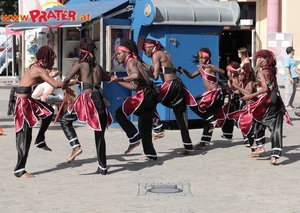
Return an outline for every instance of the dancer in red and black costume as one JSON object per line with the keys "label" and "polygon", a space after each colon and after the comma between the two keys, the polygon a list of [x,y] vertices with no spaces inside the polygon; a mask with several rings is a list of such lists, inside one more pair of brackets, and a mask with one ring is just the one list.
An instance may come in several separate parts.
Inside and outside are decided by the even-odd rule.
{"label": "dancer in red and black costume", "polygon": [[[244,94],[241,100],[247,101],[255,97],[258,97],[258,100],[254,102],[250,102],[241,110],[234,113],[230,115],[231,118],[238,119],[238,125],[242,132],[246,135],[250,132],[252,127],[254,134],[259,131],[253,124],[253,119],[261,123],[265,127],[269,129],[271,133],[270,137],[272,150],[270,164],[274,166],[277,162],[277,159],[281,156],[282,152],[282,135],[283,117],[288,124],[292,124],[291,120],[286,111],[280,95],[276,77],[277,70],[276,65],[276,60],[275,56],[272,51],[266,50],[261,50],[255,53],[254,58],[259,69],[257,75],[258,79],[261,89],[251,94]],[[261,126],[259,124],[259,129]]]}
{"label": "dancer in red and black costume", "polygon": [[108,102],[99,88],[101,81],[110,81],[110,76],[102,70],[101,66],[95,63],[95,56],[94,52],[96,48],[93,40],[88,37],[80,39],[79,48],[80,52],[79,61],[74,64],[70,72],[63,82],[63,89],[67,86],[72,77],[78,74],[78,78],[81,82],[81,86],[82,92],[73,103],[73,104],[69,106],[67,111],[60,120],[61,126],[72,148],[72,152],[70,157],[67,162],[69,163],[74,161],[75,157],[82,153],[81,145],[73,126],[73,122],[78,119],[79,121],[84,122],[94,131],[96,149],[98,160],[98,167],[96,173],[104,175],[108,174],[107,168],[106,155],[105,129],[111,124],[112,118],[107,108]]}
{"label": "dancer in red and black costume", "polygon": [[[229,78],[228,84],[229,90],[230,88],[229,95],[230,95],[229,102],[222,107],[219,111],[218,116],[218,126],[222,127],[223,134],[222,137],[228,139],[232,139],[233,128],[236,123],[233,119],[228,119],[228,114],[234,113],[236,111],[241,109],[247,102],[240,100],[244,93],[249,94],[256,92],[256,81],[254,72],[250,63],[245,63],[241,68],[237,62],[231,62],[227,67],[228,74]],[[265,142],[264,128],[262,128],[254,137],[253,131],[246,136],[243,133],[244,143],[246,147],[251,147],[251,151],[262,149]],[[258,97],[255,97],[250,100],[250,102],[256,101]],[[255,123],[255,125],[259,125],[259,123]],[[254,146],[254,141],[256,142]]]}
{"label": "dancer in red and black costume", "polygon": [[193,73],[188,72],[186,69],[181,68],[181,71],[185,73],[189,78],[194,78],[199,75],[201,76],[206,92],[196,97],[197,105],[191,106],[191,110],[204,120],[203,132],[200,142],[194,146],[194,150],[206,150],[206,143],[210,143],[213,131],[217,123],[217,114],[218,110],[224,103],[225,94],[225,90],[218,87],[218,80],[216,74],[224,74],[225,72],[224,70],[217,67],[210,63],[211,53],[208,48],[201,48],[198,52],[197,56],[194,56],[195,60],[194,61],[195,63],[199,63],[199,68]]}
{"label": "dancer in red and black costume", "polygon": [[[128,76],[119,78],[115,75],[111,78],[111,82],[116,82],[128,89],[136,91],[134,96],[126,98],[123,103],[115,112],[115,118],[125,132],[129,140],[130,144],[128,148],[125,152],[125,154],[129,153],[134,148],[140,144],[140,139],[142,143],[145,156],[141,160],[145,161],[150,160],[157,160],[157,155],[152,142],[152,138],[151,134],[152,130],[152,119],[157,103],[158,91],[154,84],[144,70],[142,64],[137,60],[138,50],[134,41],[128,39],[122,42],[121,45],[116,48],[116,57],[119,64],[124,63],[127,70]],[[138,130],[127,118],[132,114],[137,115],[138,117]]]}
{"label": "dancer in red and black costume", "polygon": [[52,151],[47,145],[45,141],[45,133],[48,128],[53,116],[54,109],[44,102],[31,98],[31,95],[36,86],[44,81],[48,83],[55,88],[62,87],[62,82],[55,81],[52,76],[49,75],[54,63],[56,56],[55,52],[49,46],[43,46],[36,52],[36,57],[37,61],[30,65],[28,69],[26,69],[16,90],[16,97],[17,97],[14,116],[15,120],[16,138],[16,145],[18,156],[17,164],[14,170],[15,177],[19,177],[30,178],[35,176],[25,171],[25,167],[32,138],[32,127],[36,125],[41,118],[42,122],[34,144],[39,148],[49,151]]}
{"label": "dancer in red and black costume", "polygon": [[159,75],[164,83],[158,87],[160,95],[160,100],[163,105],[172,109],[175,115],[176,119],[178,125],[180,130],[183,143],[185,150],[181,151],[180,154],[188,154],[193,151],[193,147],[188,128],[187,109],[186,105],[192,106],[196,106],[197,104],[191,93],[187,89],[183,83],[180,78],[177,77],[176,72],[178,69],[174,67],[170,54],[166,52],[164,48],[159,41],[157,41],[150,39],[146,39],[143,37],[139,37],[139,48],[143,50],[146,56],[152,59],[153,66],[151,66],[142,61],[143,66],[147,69],[150,77],[157,80]]}
{"label": "dancer in red and black costume", "polygon": [[[246,94],[251,94],[257,91],[257,85],[255,76],[254,71],[250,63],[245,63],[242,67],[236,70],[232,69],[231,70],[232,73],[238,73],[238,78],[233,78],[231,81],[231,90],[240,95],[238,100],[242,102],[241,103],[238,109],[231,111],[227,112],[227,117],[231,117],[231,114],[238,110],[242,109],[244,105],[255,102],[259,98],[254,97],[247,101],[239,100]],[[248,157],[252,157],[259,152],[260,153],[264,152],[265,136],[265,128],[263,128],[262,124],[253,119],[253,124],[252,128],[247,136],[243,134],[245,147],[251,147],[251,153]],[[254,129],[259,130],[254,133]]]}
{"label": "dancer in red and black costume", "polygon": [[240,66],[238,62],[233,61],[226,67],[228,79],[227,83],[228,87],[227,94],[228,92],[228,102],[221,107],[223,108],[219,108],[217,118],[217,124],[222,130],[222,135],[221,137],[225,139],[231,140],[233,136],[233,132],[235,124],[234,125],[234,120],[231,120],[227,118],[227,114],[231,112],[235,111],[241,108],[240,94],[232,88],[232,81],[235,77],[236,80],[238,77],[238,70]]}

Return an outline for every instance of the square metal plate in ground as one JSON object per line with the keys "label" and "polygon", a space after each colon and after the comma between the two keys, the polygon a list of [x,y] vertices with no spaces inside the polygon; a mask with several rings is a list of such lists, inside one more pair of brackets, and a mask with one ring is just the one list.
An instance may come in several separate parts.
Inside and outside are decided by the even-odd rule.
{"label": "square metal plate in ground", "polygon": [[192,196],[192,194],[190,190],[190,184],[188,183],[139,183],[138,196],[142,196],[147,195],[152,196],[163,195],[182,196]]}

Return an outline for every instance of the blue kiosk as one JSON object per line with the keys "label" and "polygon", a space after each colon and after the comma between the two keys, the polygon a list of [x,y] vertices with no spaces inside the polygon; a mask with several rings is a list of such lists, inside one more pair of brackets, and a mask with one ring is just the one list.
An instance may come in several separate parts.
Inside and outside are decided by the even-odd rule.
{"label": "blue kiosk", "polygon": [[[160,41],[171,55],[175,67],[181,66],[192,72],[198,69],[192,61],[192,56],[197,54],[198,50],[202,47],[207,47],[211,50],[212,56],[212,63],[218,66],[219,50],[219,45],[222,32],[224,26],[235,26],[239,18],[240,9],[237,2],[218,2],[211,0],[196,0],[192,1],[188,0],[137,0],[131,17],[132,19],[133,37],[136,42],[140,35]],[[204,92],[204,87],[200,78],[192,79],[187,78],[184,74],[180,76],[186,86],[194,96]],[[157,108],[162,120],[167,121],[175,120],[175,116],[171,110],[159,104]],[[188,108],[188,120],[200,118]],[[142,55],[145,62],[152,63],[148,58]]]}

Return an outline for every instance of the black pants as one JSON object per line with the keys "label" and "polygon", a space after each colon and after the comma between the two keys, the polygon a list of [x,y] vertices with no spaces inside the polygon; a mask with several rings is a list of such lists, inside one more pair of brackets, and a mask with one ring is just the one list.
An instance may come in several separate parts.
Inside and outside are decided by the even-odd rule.
{"label": "black pants", "polygon": [[[198,108],[198,105],[190,107],[192,111],[204,120],[202,137],[200,142],[207,143],[208,143],[211,141],[212,133],[214,132],[209,132],[210,128],[210,124],[213,122],[216,122],[217,118],[217,114],[218,110],[224,103],[224,98],[223,94],[225,94],[223,91],[219,90],[214,101],[211,105],[211,106],[206,108],[206,112],[200,112]],[[202,97],[200,96],[198,101],[196,97],[197,104],[201,99]]]}
{"label": "black pants", "polygon": [[[102,170],[106,169],[107,165],[106,154],[106,150],[105,131],[107,123],[107,115],[105,111],[105,107],[103,101],[103,100],[97,98],[97,100],[92,94],[92,98],[96,107],[97,111],[98,112],[102,131],[94,131],[96,150],[99,166]],[[62,117],[60,120],[60,123],[64,133],[68,139],[70,144],[72,148],[79,147],[81,147],[80,143],[77,136],[76,132],[73,126],[73,122],[77,120],[77,116],[75,112],[74,111],[70,112],[67,111]]]}
{"label": "black pants", "polygon": [[[15,176],[19,177],[26,173],[25,168],[26,163],[30,146],[31,145],[32,135],[32,127],[31,129],[25,119],[24,121],[23,128],[18,132],[16,134],[16,147],[18,154],[18,158],[16,166],[14,170],[14,172]],[[45,139],[45,133],[47,130],[52,120],[53,114],[47,117],[48,118],[43,119],[38,133],[35,141],[35,145],[39,148],[43,148],[46,144]],[[54,109],[49,105],[44,102],[40,101],[39,102],[41,103],[53,113]]]}
{"label": "black pants", "polygon": [[176,119],[176,122],[180,130],[182,141],[185,149],[188,150],[193,150],[193,147],[188,128],[188,120],[186,103],[185,101],[184,86],[181,80],[179,79],[174,79],[172,83],[166,96],[162,102],[161,103],[165,106],[172,109]]}
{"label": "black pants", "polygon": [[273,157],[279,158],[281,156],[282,152],[282,146],[283,148],[282,141],[283,117],[285,112],[285,108],[283,104],[282,100],[280,96],[277,96],[275,103],[270,106],[267,112],[263,118],[261,122],[262,125],[267,127],[271,133],[270,137],[271,141],[271,146],[272,150],[271,155]]}
{"label": "black pants", "polygon": [[[226,119],[224,123],[224,124],[221,129],[222,129],[223,136],[228,139],[232,139],[233,135],[234,126],[236,125],[235,121],[227,118]],[[241,95],[233,93],[235,94],[228,94],[230,95],[230,99],[228,113],[231,113],[242,108],[242,104],[240,100],[240,96]],[[246,136],[244,136],[244,142],[248,140]]]}
{"label": "black pants", "polygon": [[154,111],[155,111],[156,105],[157,94],[155,94],[153,90],[149,89],[144,92],[144,99],[137,109],[132,113],[138,117],[138,131],[131,121],[129,121],[127,117],[124,113],[121,106],[116,110],[114,114],[116,120],[125,132],[129,140],[130,144],[138,143],[142,139],[143,150],[145,155],[150,159],[157,160],[157,155],[152,142],[152,119]]}
{"label": "black pants", "polygon": [[154,116],[152,119],[152,128],[154,132],[154,134],[162,134],[164,131],[164,127],[162,122],[159,116],[157,111],[154,113],[157,113],[157,116]]}

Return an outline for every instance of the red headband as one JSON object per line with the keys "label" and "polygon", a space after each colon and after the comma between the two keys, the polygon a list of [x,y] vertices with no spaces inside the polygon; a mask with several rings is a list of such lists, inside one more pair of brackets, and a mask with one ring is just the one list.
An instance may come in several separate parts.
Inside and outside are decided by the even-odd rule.
{"label": "red headband", "polygon": [[122,47],[121,45],[117,47],[116,50],[116,51],[112,58],[115,57],[117,51],[121,51],[130,53],[131,56],[132,54],[131,58],[132,56],[135,60],[137,57],[138,56],[135,56],[133,52],[130,51],[127,47],[123,46]]}
{"label": "red headband", "polygon": [[89,53],[89,51],[82,49],[80,49],[80,51],[85,53]]}
{"label": "red headband", "polygon": [[89,51],[83,49],[79,49],[81,52],[86,53],[84,57],[82,58],[80,62],[84,61],[84,60],[89,54],[92,58],[93,57],[92,53]]}
{"label": "red headband", "polygon": [[229,65],[225,68],[232,73],[234,72],[238,72],[238,70],[234,68],[230,65]]}
{"label": "red headband", "polygon": [[156,44],[149,43],[145,43],[144,46],[146,48],[154,47],[155,45]]}
{"label": "red headband", "polygon": [[[49,60],[54,60],[56,57],[55,53],[54,55],[49,58]],[[38,61],[43,62],[48,61],[45,59],[41,59]]]}
{"label": "red headband", "polygon": [[210,59],[210,57],[208,53],[206,52],[200,51],[199,54],[199,56],[206,59]]}
{"label": "red headband", "polygon": [[127,52],[131,53],[131,52],[127,47],[123,46],[118,46],[116,49],[116,51],[120,51]]}

